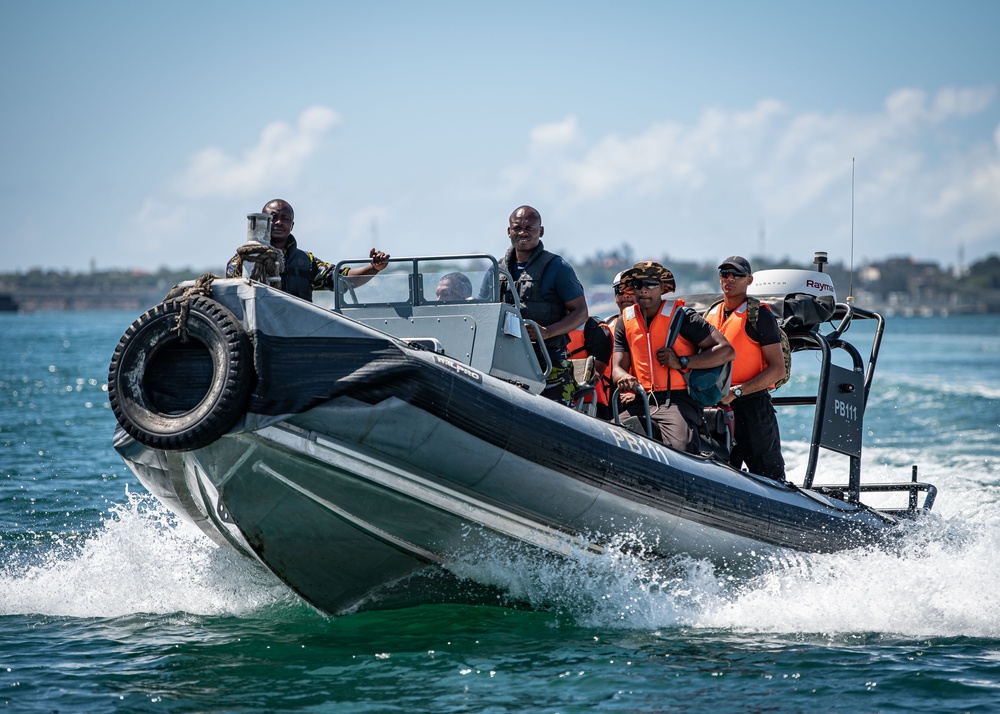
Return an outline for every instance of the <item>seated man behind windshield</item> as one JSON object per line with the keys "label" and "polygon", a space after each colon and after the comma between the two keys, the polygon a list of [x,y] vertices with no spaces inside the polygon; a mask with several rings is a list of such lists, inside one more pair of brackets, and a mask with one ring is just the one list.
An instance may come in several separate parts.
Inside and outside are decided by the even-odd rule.
{"label": "seated man behind windshield", "polygon": [[464,273],[458,272],[453,272],[443,276],[438,283],[436,290],[436,297],[438,301],[458,301],[470,299],[472,295],[472,285],[470,280]]}

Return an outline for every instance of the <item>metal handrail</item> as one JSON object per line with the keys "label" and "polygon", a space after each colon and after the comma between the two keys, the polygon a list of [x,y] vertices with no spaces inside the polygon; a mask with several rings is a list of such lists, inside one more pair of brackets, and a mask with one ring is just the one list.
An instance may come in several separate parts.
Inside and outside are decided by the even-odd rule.
{"label": "metal handrail", "polygon": [[[648,438],[652,439],[652,423],[650,410],[648,396],[641,384],[637,383],[636,396],[641,399],[644,407],[645,424]],[[616,425],[623,426],[619,417],[620,413],[618,409],[620,389],[616,387],[609,401],[612,403],[613,421]]]}

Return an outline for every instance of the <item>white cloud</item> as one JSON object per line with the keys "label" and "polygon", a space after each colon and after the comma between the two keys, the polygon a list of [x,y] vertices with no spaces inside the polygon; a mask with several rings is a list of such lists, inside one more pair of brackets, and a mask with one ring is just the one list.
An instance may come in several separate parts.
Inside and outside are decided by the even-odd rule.
{"label": "white cloud", "polygon": [[912,89],[902,89],[892,93],[886,100],[884,104],[886,116],[892,124],[898,127],[903,127],[911,125],[927,116],[926,95],[923,91]]}
{"label": "white cloud", "polygon": [[911,126],[923,121],[942,122],[952,118],[961,118],[981,112],[991,104],[997,91],[991,86],[969,88],[947,87],[943,88],[929,101],[927,94],[923,90],[908,88],[895,91],[886,99],[885,106],[887,115],[899,126]]}
{"label": "white cloud", "polygon": [[983,110],[992,103],[996,92],[993,86],[976,88],[944,88],[935,96],[932,111],[932,116],[939,121],[955,116],[961,117],[975,114]]}
{"label": "white cloud", "polygon": [[[540,197],[548,214],[561,213],[574,235],[579,256],[630,241],[641,253],[665,249],[664,234],[688,239],[669,241],[671,254],[701,256],[707,244],[752,240],[760,221],[767,220],[771,253],[782,255],[800,252],[802,240],[847,240],[851,234],[852,199],[856,204],[859,230],[880,255],[906,253],[933,257],[952,256],[958,239],[968,244],[1000,244],[1000,130],[988,139],[962,124],[992,108],[996,92],[994,87],[965,88],[947,87],[930,96],[918,89],[899,89],[888,96],[880,110],[870,113],[797,113],[779,102],[766,100],[745,111],[707,110],[691,124],[663,120],[634,135],[609,134],[588,142],[575,116],[533,130],[524,160],[502,171],[509,194]],[[593,215],[616,210],[633,235],[608,244],[606,233],[592,231]],[[852,173],[856,170],[857,183],[852,197]],[[536,149],[541,143],[547,147],[543,156]]]}
{"label": "white cloud", "polygon": [[1000,125],[994,131],[992,143],[979,145],[965,154],[953,158],[941,171],[948,179],[929,188],[928,199],[922,206],[922,214],[930,221],[947,221],[951,223],[953,239],[973,244],[987,237],[1000,237]]}
{"label": "white cloud", "polygon": [[258,210],[263,201],[294,186],[301,173],[322,147],[323,139],[340,120],[339,114],[327,107],[315,106],[302,111],[295,126],[283,121],[273,121],[263,128],[257,142],[236,158],[215,147],[204,148],[191,157],[185,170],[166,182],[162,190],[146,198],[119,238],[117,254],[119,260],[145,266],[152,258],[165,264],[205,266],[207,255],[222,268],[235,249],[246,237],[243,218],[249,211]]}
{"label": "white cloud", "polygon": [[529,163],[508,167],[503,174],[514,190],[538,177],[569,191],[567,200],[580,201],[598,200],[618,190],[629,189],[647,193],[670,186],[673,190],[690,190],[707,180],[708,164],[746,164],[754,160],[754,154],[745,140],[769,131],[772,119],[787,112],[782,104],[772,101],[763,101],[749,111],[728,114],[714,108],[705,112],[698,123],[689,127],[676,122],[666,121],[654,125],[644,132],[633,136],[609,135],[588,146],[575,116],[569,116],[564,121],[539,126],[530,133]]}
{"label": "white cloud", "polygon": [[531,151],[536,152],[543,152],[547,150],[573,146],[584,139],[579,129],[577,117],[571,115],[559,122],[544,124],[534,128],[530,133]]}
{"label": "white cloud", "polygon": [[[546,221],[546,245],[576,259],[629,244],[638,258],[666,257],[699,260],[718,254],[761,251],[772,257],[808,258],[814,250],[829,250],[832,259],[847,258],[853,231],[857,234],[857,256],[909,255],[945,262],[953,261],[960,240],[970,259],[1000,250],[1000,129],[994,88],[945,88],[935,93],[900,88],[868,112],[804,112],[778,101],[763,100],[742,109],[709,108],[689,122],[664,117],[635,132],[613,131],[589,137],[580,114],[537,125],[521,144],[522,160],[503,166],[483,164],[482,174],[500,178],[446,178],[421,170],[419,182],[396,181],[391,189],[373,173],[346,172],[314,160],[338,116],[324,107],[304,112],[295,123],[270,123],[251,147],[232,156],[206,150],[193,157],[185,173],[148,198],[119,243],[119,259],[136,265],[160,260],[204,266],[206,255],[221,267],[245,236],[245,214],[273,195],[293,195],[303,240],[325,260],[366,254],[372,243],[395,254],[502,249],[508,210],[525,202],[539,207]],[[441,223],[441,201],[448,203],[449,220]],[[766,226],[766,248],[757,231]],[[386,170],[409,170],[393,162]],[[852,198],[852,168],[857,170]]]}
{"label": "white cloud", "polygon": [[340,121],[339,115],[328,107],[316,106],[305,110],[299,118],[298,125],[294,127],[283,121],[272,122],[263,129],[257,144],[247,149],[241,157],[232,157],[216,147],[205,148],[192,157],[185,172],[172,183],[177,194],[187,198],[196,199],[220,197],[254,197],[273,183],[294,179],[308,160],[315,154],[328,130]]}

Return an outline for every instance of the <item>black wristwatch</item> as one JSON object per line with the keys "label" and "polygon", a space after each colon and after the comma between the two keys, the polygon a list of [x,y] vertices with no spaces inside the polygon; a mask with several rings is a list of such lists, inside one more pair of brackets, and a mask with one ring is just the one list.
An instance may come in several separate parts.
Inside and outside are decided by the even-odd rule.
{"label": "black wristwatch", "polygon": [[741,386],[737,386],[733,388],[733,393],[734,397],[739,398],[743,396],[743,390]]}
{"label": "black wristwatch", "polygon": [[682,370],[688,369],[689,358],[686,356],[680,356],[679,359],[679,363]]}

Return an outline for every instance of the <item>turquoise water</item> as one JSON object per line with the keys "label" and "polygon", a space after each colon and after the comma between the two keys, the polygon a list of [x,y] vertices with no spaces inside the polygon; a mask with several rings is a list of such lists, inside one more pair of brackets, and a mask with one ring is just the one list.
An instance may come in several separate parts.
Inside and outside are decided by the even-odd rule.
{"label": "turquoise water", "polygon": [[[638,712],[683,711],[998,711],[1000,701],[1000,317],[890,319],[867,418],[865,478],[891,480],[908,477],[911,464],[941,489],[934,515],[909,529],[909,548],[902,552],[869,551],[772,557],[752,576],[718,572],[705,562],[680,560],[655,570],[623,555],[555,565],[508,553],[484,554],[479,566],[532,608],[440,606],[330,618],[316,614],[271,577],[173,518],[148,496],[110,447],[114,420],[107,403],[106,367],[117,340],[136,315],[113,312],[0,315],[0,489],[0,705],[9,711]],[[791,474],[804,467],[807,420],[795,414],[781,416]],[[793,386],[811,381],[808,359],[794,365]]]}

